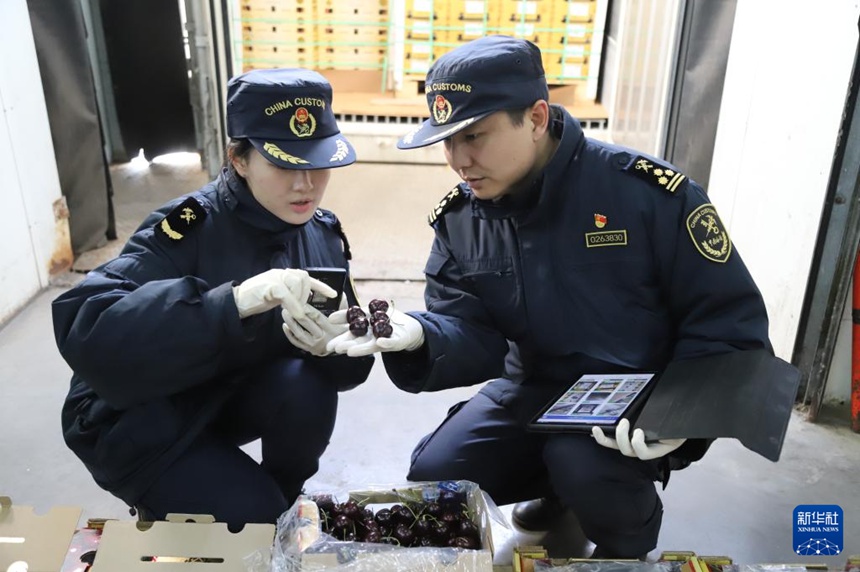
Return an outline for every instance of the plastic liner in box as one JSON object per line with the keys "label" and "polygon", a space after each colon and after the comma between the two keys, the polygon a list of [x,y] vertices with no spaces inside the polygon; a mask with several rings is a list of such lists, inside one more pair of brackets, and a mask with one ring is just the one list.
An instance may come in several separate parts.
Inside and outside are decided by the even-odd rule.
{"label": "plastic liner in box", "polygon": [[311,495],[301,496],[292,507],[279,518],[272,553],[271,572],[288,572],[320,570],[334,570],[341,572],[413,571],[418,572],[492,572],[492,541],[490,533],[490,521],[494,520],[504,526],[508,526],[503,514],[487,495],[474,483],[467,481],[445,481],[378,486],[337,495],[326,493],[338,501],[354,500],[363,507],[376,508],[384,505],[435,501],[444,490],[462,493],[470,515],[481,531],[483,549],[477,550],[443,547],[402,547],[388,544],[342,541],[322,531],[318,508]]}

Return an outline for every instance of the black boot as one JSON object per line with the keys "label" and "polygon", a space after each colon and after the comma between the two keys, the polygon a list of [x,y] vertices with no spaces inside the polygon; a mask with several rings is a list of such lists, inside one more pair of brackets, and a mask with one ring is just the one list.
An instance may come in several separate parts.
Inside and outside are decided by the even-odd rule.
{"label": "black boot", "polygon": [[129,513],[132,517],[137,516],[138,522],[153,522],[159,520],[151,512],[144,508],[138,505],[130,507]]}
{"label": "black boot", "polygon": [[543,498],[530,501],[521,502],[516,504],[512,512],[512,520],[515,525],[523,530],[532,531],[540,531],[549,530],[555,522],[559,520],[565,513],[567,509],[560,502],[557,498]]}

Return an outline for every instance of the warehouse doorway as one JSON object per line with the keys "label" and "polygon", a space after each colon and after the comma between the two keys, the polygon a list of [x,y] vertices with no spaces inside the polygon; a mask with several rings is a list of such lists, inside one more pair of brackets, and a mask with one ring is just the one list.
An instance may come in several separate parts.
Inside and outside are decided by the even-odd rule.
{"label": "warehouse doorway", "polygon": [[178,0],[126,0],[122,2],[100,0],[98,4],[116,112],[122,144],[129,158],[137,156],[141,149],[148,160],[167,153],[197,150],[188,78],[186,49],[183,38],[183,28]]}

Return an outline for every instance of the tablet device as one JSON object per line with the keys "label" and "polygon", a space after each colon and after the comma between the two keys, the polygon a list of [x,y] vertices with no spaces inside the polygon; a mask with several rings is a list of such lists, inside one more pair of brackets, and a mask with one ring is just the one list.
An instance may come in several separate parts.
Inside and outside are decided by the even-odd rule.
{"label": "tablet device", "polygon": [[336,267],[328,268],[315,267],[305,269],[311,277],[316,279],[328,285],[337,292],[337,296],[333,298],[328,298],[316,292],[312,291],[308,301],[311,306],[317,309],[322,313],[327,316],[340,308],[341,301],[344,291],[344,286],[347,274],[345,269]]}
{"label": "tablet device", "polygon": [[542,431],[552,431],[591,432],[593,426],[598,426],[606,429],[613,429],[622,418],[632,419],[641,407],[656,381],[656,373],[628,373],[626,374],[590,374],[584,375],[543,407],[528,425],[529,430]]}

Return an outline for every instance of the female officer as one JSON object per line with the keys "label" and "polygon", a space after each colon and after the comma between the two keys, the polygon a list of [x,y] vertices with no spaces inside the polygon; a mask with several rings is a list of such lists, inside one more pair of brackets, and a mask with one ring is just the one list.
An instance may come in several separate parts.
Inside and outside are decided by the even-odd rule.
{"label": "female officer", "polygon": [[[325,352],[326,343],[346,328],[331,325],[319,311],[307,304],[310,295],[337,296],[330,287],[310,277],[303,267],[348,267],[349,247],[336,216],[319,208],[333,168],[354,163],[355,151],[339,130],[331,109],[332,87],[319,73],[301,69],[255,70],[229,81],[227,109],[228,157],[219,177],[197,191],[166,204],[147,218],[116,258],[88,274],[85,280],[53,302],[53,322],[59,350],[74,372],[61,418],[66,443],[82,460],[99,485],[138,510],[144,519],[162,519],[168,512],[210,514],[236,528],[247,522],[274,522],[300,492],[306,479],[315,473],[334,426],[338,393],[366,381],[373,359],[359,363]],[[260,465],[238,447],[259,438],[263,446]],[[346,301],[357,303],[346,277]]]}

